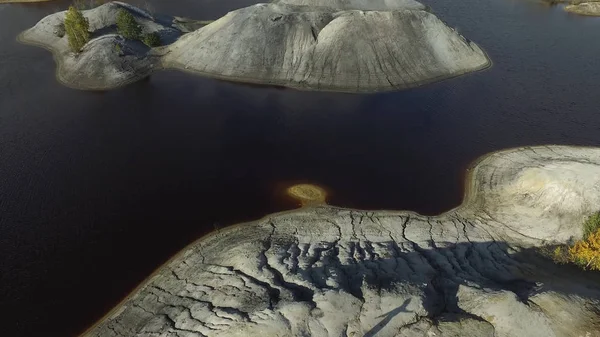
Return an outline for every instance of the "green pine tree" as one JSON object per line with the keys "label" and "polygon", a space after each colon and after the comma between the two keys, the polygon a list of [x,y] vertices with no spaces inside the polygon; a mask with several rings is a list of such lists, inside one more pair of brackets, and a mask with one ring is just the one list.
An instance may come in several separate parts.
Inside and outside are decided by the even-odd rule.
{"label": "green pine tree", "polygon": [[119,34],[128,39],[138,40],[141,38],[142,30],[140,26],[136,21],[133,15],[128,11],[124,9],[120,9],[117,15],[117,19],[116,21]]}
{"label": "green pine tree", "polygon": [[153,32],[148,34],[143,37],[142,42],[146,44],[147,46],[151,47],[155,47],[160,46],[161,42],[159,34],[157,32]]}
{"label": "green pine tree", "polygon": [[68,38],[69,45],[72,51],[78,53],[83,47],[90,39],[89,27],[89,23],[88,19],[83,16],[82,12],[73,6],[70,6],[65,16],[64,25],[65,32]]}

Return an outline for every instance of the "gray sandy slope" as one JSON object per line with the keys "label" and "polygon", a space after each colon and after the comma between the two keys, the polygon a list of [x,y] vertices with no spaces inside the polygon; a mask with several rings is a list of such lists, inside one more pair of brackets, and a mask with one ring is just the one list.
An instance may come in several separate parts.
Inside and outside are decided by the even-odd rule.
{"label": "gray sandy slope", "polygon": [[404,211],[366,211],[320,206],[271,215],[258,221],[224,229],[197,241],[168,263],[102,321],[83,335],[88,337],[137,336],[191,337],[208,336],[367,336],[397,336],[550,337],[555,336],[600,337],[600,278],[598,273],[587,273],[565,266],[556,265],[537,256],[535,247],[549,243],[561,243],[581,237],[581,221],[600,206],[600,149],[553,146],[515,149],[492,154],[481,159],[469,172],[467,194],[462,206],[438,216],[426,216]]}
{"label": "gray sandy slope", "polygon": [[[259,4],[231,12],[208,26],[186,35],[169,47],[170,52],[164,57],[165,65],[224,79],[293,87],[303,89],[360,92],[405,89],[448,78],[487,67],[490,61],[480,48],[447,26],[433,14],[421,9],[410,9],[415,6],[407,2],[406,9],[401,5],[392,10],[340,10],[327,7],[300,6],[281,3]],[[297,1],[287,0],[286,3],[314,3],[318,1]]]}
{"label": "gray sandy slope", "polygon": [[[90,23],[93,38],[78,56],[69,50],[66,37],[56,36],[57,28],[64,20],[65,11],[50,15],[20,35],[20,40],[47,48],[53,52],[58,64],[57,76],[64,84],[81,89],[109,89],[147,77],[153,70],[171,67],[216,78],[305,89],[362,92],[396,90],[409,88],[486,68],[490,63],[483,50],[446,25],[420,3],[413,0],[282,0],[272,3],[255,5],[230,12],[222,18],[205,26],[196,22],[165,16],[155,17],[142,10],[123,3],[113,2],[84,12]],[[126,40],[116,35],[115,18],[120,7],[131,12],[145,33],[158,32],[165,47],[151,49],[135,41]]]}

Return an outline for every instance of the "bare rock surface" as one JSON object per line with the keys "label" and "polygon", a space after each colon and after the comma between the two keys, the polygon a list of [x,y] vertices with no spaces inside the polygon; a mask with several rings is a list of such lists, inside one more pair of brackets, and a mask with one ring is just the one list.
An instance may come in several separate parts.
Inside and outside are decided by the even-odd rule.
{"label": "bare rock surface", "polygon": [[110,314],[83,336],[352,336],[486,336],[495,337],[548,336],[600,337],[600,278],[598,273],[588,273],[566,266],[556,265],[538,255],[535,247],[552,242],[558,243],[582,236],[580,224],[588,214],[598,209],[600,198],[600,149],[553,146],[514,149],[491,154],[481,159],[470,169],[466,199],[461,206],[438,216],[425,216],[405,211],[363,211],[321,205],[272,215],[257,221],[224,229],[198,240],[169,262]]}
{"label": "bare rock surface", "polygon": [[[364,92],[406,89],[486,68],[491,64],[485,53],[474,43],[463,37],[440,20],[419,2],[412,0],[282,0],[273,3],[259,4],[233,11],[216,21],[209,24],[173,17],[162,16],[156,17],[138,8],[120,2],[112,2],[84,12],[89,21],[94,38],[78,56],[68,49],[67,37],[56,33],[64,20],[65,11],[50,15],[19,36],[21,41],[42,46],[53,51],[59,67],[57,72],[59,80],[70,86],[83,89],[109,89],[144,78],[155,69],[167,67],[227,80],[293,87],[301,89]],[[127,41],[114,36],[116,12],[123,8],[131,12],[145,33],[158,32],[165,46],[160,48],[139,48],[134,41]]]}

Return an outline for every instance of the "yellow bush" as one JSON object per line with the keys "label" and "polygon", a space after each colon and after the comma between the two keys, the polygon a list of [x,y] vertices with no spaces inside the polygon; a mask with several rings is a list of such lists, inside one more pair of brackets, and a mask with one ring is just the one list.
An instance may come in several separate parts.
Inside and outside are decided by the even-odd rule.
{"label": "yellow bush", "polygon": [[580,241],[576,242],[573,246],[569,248],[569,257],[572,262],[586,269],[595,270],[600,270],[600,228],[595,231],[588,234],[587,237]]}

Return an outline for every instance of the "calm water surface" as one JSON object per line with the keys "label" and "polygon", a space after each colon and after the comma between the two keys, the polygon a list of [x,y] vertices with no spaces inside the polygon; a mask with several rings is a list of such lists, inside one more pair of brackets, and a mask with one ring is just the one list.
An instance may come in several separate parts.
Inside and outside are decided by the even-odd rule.
{"label": "calm water surface", "polygon": [[[598,106],[600,75],[600,20],[569,15],[557,9],[519,0],[457,1],[426,0],[443,20],[486,49],[495,65],[486,71],[405,92],[367,95],[331,94],[243,86],[195,77],[176,72],[160,72],[149,80],[107,93],[82,92],[63,87],[55,81],[53,60],[47,51],[14,42],[17,34],[48,14],[67,5],[68,1],[22,5],[0,5],[0,310],[2,317],[2,336],[70,336],[79,333],[109,309],[158,266],[186,244],[220,224],[231,224],[295,206],[277,197],[276,187],[289,181],[305,181],[324,185],[335,192],[330,203],[343,206],[377,209],[408,209],[434,215],[461,203],[463,170],[480,155],[508,147],[550,143],[600,146],[600,110]],[[254,1],[188,0],[150,1],[156,11],[202,19],[211,19]]]}

